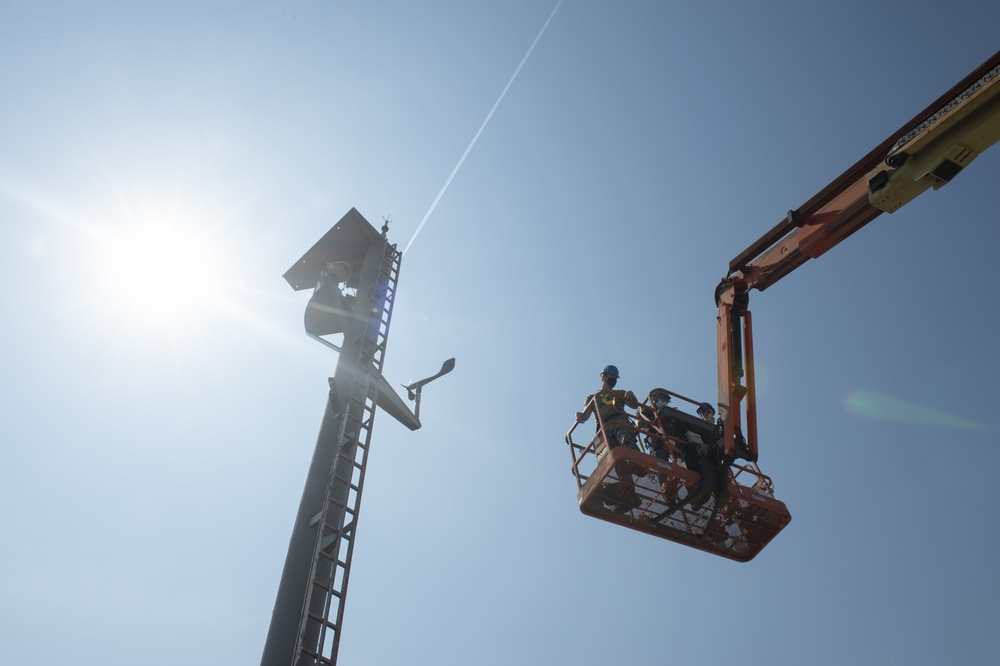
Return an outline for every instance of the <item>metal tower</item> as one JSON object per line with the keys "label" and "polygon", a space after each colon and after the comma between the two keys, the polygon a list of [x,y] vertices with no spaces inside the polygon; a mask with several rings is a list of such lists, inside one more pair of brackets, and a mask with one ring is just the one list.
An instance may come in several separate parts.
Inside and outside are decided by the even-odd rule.
{"label": "metal tower", "polygon": [[[315,288],[305,312],[305,329],[311,337],[340,352],[317,442],[293,530],[261,662],[261,666],[307,666],[336,664],[357,524],[375,413],[377,404],[413,430],[419,428],[419,392],[425,383],[452,370],[454,359],[447,361],[439,374],[406,387],[417,404],[417,412],[412,414],[381,374],[402,255],[386,238],[387,224],[380,235],[357,210],[353,208],[283,276],[295,290]],[[321,336],[344,334],[340,348]]]}

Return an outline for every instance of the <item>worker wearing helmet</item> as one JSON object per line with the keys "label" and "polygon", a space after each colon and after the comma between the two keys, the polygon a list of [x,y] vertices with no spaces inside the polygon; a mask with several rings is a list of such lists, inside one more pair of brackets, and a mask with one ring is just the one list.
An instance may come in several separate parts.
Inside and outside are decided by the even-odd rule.
{"label": "worker wearing helmet", "polygon": [[[636,408],[640,405],[632,391],[615,389],[619,376],[618,368],[612,364],[603,368],[600,375],[602,383],[600,391],[587,397],[584,411],[576,414],[577,423],[583,423],[587,418],[592,405],[599,416],[596,429],[599,434],[603,422],[605,438],[609,449],[622,446],[638,451],[637,434],[630,418],[624,411],[626,407]],[[640,506],[641,500],[635,491],[633,475],[625,473],[620,480],[604,487],[603,491],[605,507],[617,511],[628,512]]]}
{"label": "worker wearing helmet", "polygon": [[[674,435],[673,421],[668,412],[671,396],[665,389],[657,388],[650,391],[649,398],[652,408],[641,406],[638,414],[651,422],[651,427],[647,427],[647,435],[646,440],[651,452],[655,457],[665,460],[670,460],[671,456],[665,442],[664,435]],[[660,418],[660,423],[668,432],[661,432],[659,428],[655,426],[655,418],[658,414]]]}
{"label": "worker wearing helmet", "polygon": [[666,390],[657,388],[652,390],[649,395],[651,403],[658,412],[669,405],[671,398],[670,394]]}
{"label": "worker wearing helmet", "polygon": [[[588,395],[584,405],[589,405],[592,399],[596,398],[596,404],[600,418],[596,428],[600,431],[600,422],[604,423],[609,448],[623,446],[638,450],[636,432],[628,427],[621,427],[625,424],[632,425],[630,418],[623,410],[627,407],[638,408],[639,402],[631,391],[614,389],[620,376],[617,367],[613,365],[606,365],[600,375],[602,383],[601,390],[597,393]],[[576,416],[577,422],[581,423],[585,421],[587,416],[585,412],[578,412]]]}
{"label": "worker wearing helmet", "polygon": [[[708,441],[704,441],[696,434],[688,433],[694,440],[688,467],[700,473],[702,477],[696,485],[691,498],[693,507],[700,507],[711,495],[716,498],[715,506],[716,510],[728,495],[729,465],[732,461],[726,457],[721,446],[721,429],[715,428]],[[696,411],[697,415],[708,424],[715,425],[715,409],[709,402],[701,402]]]}
{"label": "worker wearing helmet", "polygon": [[[741,458],[745,460],[756,462],[756,456],[750,452],[745,439],[737,427],[734,436],[735,458]],[[708,423],[716,426],[716,430],[714,436],[721,439],[721,424],[716,424],[715,411],[712,405],[708,402],[704,402],[699,405],[697,412],[698,416]]]}

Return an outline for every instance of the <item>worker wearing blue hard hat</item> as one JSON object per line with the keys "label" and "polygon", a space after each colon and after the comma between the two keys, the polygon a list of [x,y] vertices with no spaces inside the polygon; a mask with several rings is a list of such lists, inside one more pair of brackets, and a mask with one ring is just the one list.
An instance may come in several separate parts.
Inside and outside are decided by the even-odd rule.
{"label": "worker wearing blue hard hat", "polygon": [[[647,434],[646,443],[652,455],[660,459],[674,461],[669,448],[665,446],[665,435],[677,436],[669,414],[669,407],[671,400],[669,392],[661,388],[655,388],[649,392],[649,400],[651,407],[641,406],[638,415],[642,416],[647,424],[646,429]],[[655,419],[659,416],[666,431],[661,431],[655,424]]]}
{"label": "worker wearing blue hard hat", "polygon": [[[602,369],[600,376],[602,383],[600,392],[588,396],[584,405],[589,405],[595,397],[600,418],[597,428],[600,432],[600,422],[604,423],[609,448],[624,446],[638,450],[636,430],[626,427],[621,427],[625,424],[632,425],[630,418],[624,411],[625,407],[638,407],[639,403],[634,394],[630,391],[615,389],[619,376],[618,368],[614,365],[607,365]],[[581,423],[585,421],[587,414],[583,412],[577,412],[577,421]]]}
{"label": "worker wearing blue hard hat", "polygon": [[[635,408],[639,406],[639,402],[631,391],[614,389],[620,376],[616,365],[607,365],[602,369],[600,376],[602,384],[599,392],[587,396],[585,403],[585,410],[576,414],[577,423],[583,423],[593,409],[598,417],[596,427],[598,434],[603,430],[608,449],[623,447],[639,451],[637,430],[629,415],[624,411],[626,407]],[[632,474],[625,474],[623,478],[603,489],[605,507],[618,511],[627,512],[640,506],[641,500],[635,490]],[[607,450],[596,451],[599,460],[606,454]]]}

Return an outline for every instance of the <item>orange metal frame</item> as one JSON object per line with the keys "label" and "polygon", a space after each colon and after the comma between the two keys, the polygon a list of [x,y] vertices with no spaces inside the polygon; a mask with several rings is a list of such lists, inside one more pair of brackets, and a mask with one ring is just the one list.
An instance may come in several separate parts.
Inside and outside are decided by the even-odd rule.
{"label": "orange metal frame", "polygon": [[[629,421],[616,420],[615,425],[633,430],[639,442],[646,446],[657,443],[670,453],[668,460],[658,458],[645,451],[618,446],[610,449],[605,433],[605,424],[597,408],[596,395],[585,407],[584,416],[594,415],[598,430],[593,437],[577,442],[579,423],[574,424],[565,436],[572,456],[572,471],[577,481],[579,506],[584,514],[737,561],[750,561],[792,519],[784,504],[773,497],[773,484],[754,462],[729,464],[727,490],[721,501],[712,492],[699,495],[701,475],[685,466],[680,452],[691,444],[686,440],[670,434],[648,397],[635,415],[619,412],[629,417]],[[697,405],[694,400],[669,392],[685,401]],[[678,418],[696,419],[675,410]],[[713,429],[705,423],[702,428]]]}
{"label": "orange metal frame", "polygon": [[[586,514],[739,561],[751,560],[791,519],[785,505],[773,497],[773,484],[757,467],[758,452],[752,321],[748,306],[751,289],[763,291],[810,259],[819,257],[882,213],[870,203],[868,176],[883,163],[895,169],[907,155],[892,154],[895,146],[912,132],[920,132],[965,98],[964,93],[994,75],[1000,64],[999,51],[837,178],[730,262],[729,272],[716,289],[717,310],[718,412],[722,430],[720,441],[728,461],[740,456],[750,463],[729,465],[729,481],[721,501],[715,497],[687,499],[700,490],[701,475],[682,465],[677,453],[687,442],[668,435],[659,418],[647,418],[642,409],[626,423],[616,419],[615,426],[633,429],[640,441],[659,441],[670,454],[667,460],[624,447],[610,448],[604,433],[605,426],[593,400],[586,406],[585,415],[595,415],[598,433],[585,444],[573,440],[578,423],[565,435],[573,460],[572,471],[577,480],[580,508]],[[740,482],[740,477],[752,481],[750,487]]]}
{"label": "orange metal frame", "polygon": [[817,258],[880,215],[882,211],[869,203],[867,176],[883,163],[892,165],[892,151],[899,141],[955,102],[960,95],[1000,65],[1000,52],[997,52],[865,156],[783,220],[730,262],[728,275],[715,290],[718,315],[717,345],[719,414],[725,427],[724,439],[726,451],[731,454],[742,425],[741,404],[746,397],[746,440],[753,460],[757,460],[756,405],[753,368],[752,328],[748,302],[749,290],[763,291],[812,258]]}

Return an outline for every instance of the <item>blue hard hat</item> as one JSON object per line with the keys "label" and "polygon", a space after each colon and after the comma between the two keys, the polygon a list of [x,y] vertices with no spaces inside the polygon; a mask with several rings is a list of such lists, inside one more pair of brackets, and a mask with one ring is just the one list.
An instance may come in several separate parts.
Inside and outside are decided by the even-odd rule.
{"label": "blue hard hat", "polygon": [[619,375],[619,371],[615,365],[608,365],[603,369],[601,374],[606,375],[618,377]]}
{"label": "blue hard hat", "polygon": [[715,413],[714,407],[710,403],[704,402],[699,405],[697,412],[698,415],[703,415],[709,412]]}

